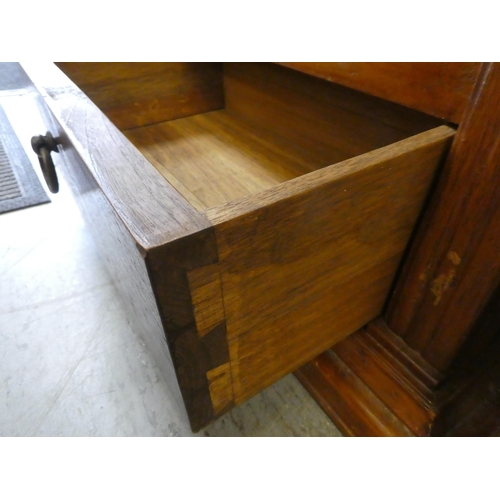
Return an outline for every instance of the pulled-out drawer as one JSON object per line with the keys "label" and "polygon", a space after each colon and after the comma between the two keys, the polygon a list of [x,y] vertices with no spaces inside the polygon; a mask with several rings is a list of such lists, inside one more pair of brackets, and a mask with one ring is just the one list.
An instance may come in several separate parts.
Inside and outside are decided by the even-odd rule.
{"label": "pulled-out drawer", "polygon": [[380,314],[413,229],[437,169],[446,154],[455,131],[425,115],[274,64],[156,63],[65,63],[59,65],[66,75],[54,65],[26,64],[25,69],[38,88],[58,122],[53,129],[67,162],[59,172],[67,177],[120,290],[128,302],[135,327],[155,353],[170,380],[176,380],[194,431],[321,353]]}

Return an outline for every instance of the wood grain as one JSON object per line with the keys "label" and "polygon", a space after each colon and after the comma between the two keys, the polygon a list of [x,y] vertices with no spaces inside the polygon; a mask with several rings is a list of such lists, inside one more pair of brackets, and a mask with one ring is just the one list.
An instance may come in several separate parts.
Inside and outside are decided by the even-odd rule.
{"label": "wood grain", "polygon": [[171,390],[180,409],[185,408],[171,357],[165,341],[165,334],[148,274],[144,253],[112,205],[96,182],[89,166],[80,156],[73,146],[61,124],[56,119],[40,97],[39,110],[49,131],[59,140],[61,153],[54,156],[58,175],[64,177],[71,190],[71,194],[75,200],[86,224],[93,237],[100,255],[112,279],[120,294],[133,330],[143,341],[153,357]]}
{"label": "wood grain", "polygon": [[65,62],[57,64],[86,94],[120,130],[164,121],[222,108],[224,104],[222,84],[222,63],[158,63],[138,62],[134,63],[100,62],[84,63]]}
{"label": "wood grain", "polygon": [[198,210],[209,208],[261,191],[303,174],[392,143],[438,124],[435,120],[367,96],[282,68],[268,64],[242,64],[224,65],[224,86],[226,109],[129,131],[124,133],[144,154],[182,195]]}
{"label": "wood grain", "polygon": [[[407,369],[408,362],[402,353],[393,358],[391,353],[382,348],[370,334],[371,325],[365,332],[353,335],[345,342],[341,342],[332,348],[335,354],[368,386],[396,417],[400,419],[415,435],[423,436],[428,435],[432,423],[436,414],[433,404],[433,393],[429,387]],[[381,331],[379,326],[379,336]],[[390,338],[387,334],[386,338]]]}
{"label": "wood grain", "polygon": [[226,109],[130,130],[124,133],[164,176],[194,207],[201,211],[263,190],[306,173],[389,144],[436,125],[437,121],[402,108],[286,69],[267,64],[225,64],[224,69],[224,86]]}
{"label": "wood grain", "polygon": [[[423,359],[421,355],[406,344],[403,339],[390,330],[385,322],[382,318],[377,318],[369,323],[366,328],[367,335],[365,339],[371,339],[371,344],[373,348],[382,352],[393,360],[394,365],[402,365],[404,372],[409,374],[408,379],[415,388],[428,399],[432,399],[432,391],[438,387],[444,379],[444,375],[438,371]],[[399,370],[400,375],[403,370]]]}
{"label": "wood grain", "polygon": [[[375,104],[365,113],[359,113],[355,97],[342,104],[341,92],[315,91],[327,83],[277,66],[263,65],[260,81],[254,66],[228,66],[225,83],[228,109],[143,127],[127,132],[154,163],[154,167],[67,77],[56,68],[33,63],[25,66],[61,124],[58,131],[63,149],[82,172],[73,172],[76,189],[88,211],[90,223],[104,212],[103,221],[118,227],[116,232],[100,225],[96,235],[117,279],[123,279],[124,294],[136,313],[154,331],[150,346],[160,354],[166,347],[157,333],[161,321],[178,383],[193,429],[197,430],[348,335],[379,314],[434,175],[455,133],[443,126],[391,144],[413,133],[409,129],[429,126],[428,118],[406,122],[404,111],[379,120],[379,111],[388,105]],[[423,417],[417,408],[404,428],[417,428]],[[366,154],[331,165],[339,158],[348,158],[361,152]],[[387,379],[368,370],[362,376]],[[418,365],[407,371],[418,379]],[[116,250],[121,244],[126,250],[125,255]],[[387,399],[376,397],[382,407]],[[378,353],[378,343],[369,348]],[[138,285],[129,283],[137,275]],[[436,375],[429,372],[426,383]],[[129,271],[130,278],[119,277]]]}
{"label": "wood grain", "polygon": [[206,373],[228,362],[228,354],[224,321],[202,337],[198,335],[187,273],[197,268],[214,264],[217,260],[213,231],[206,219],[189,205],[89,100],[55,67],[29,65],[28,73],[44,92],[47,105],[58,114],[57,136],[63,153],[67,156],[73,178],[74,191],[83,209],[87,223],[93,231],[101,253],[129,306],[139,334],[143,333],[146,343],[171,382],[176,380],[193,429],[198,430],[216,417]]}
{"label": "wood grain", "polygon": [[[382,318],[378,318],[331,349],[299,369],[295,374],[344,434],[355,436],[405,436],[408,430],[415,436],[497,436],[500,429],[500,400],[498,396],[500,384],[500,344],[497,336],[485,347],[471,359],[469,355],[448,374],[440,374],[418,353],[407,346],[402,339],[389,329]],[[473,333],[484,340],[483,328],[499,330],[498,324],[489,325],[489,314],[483,314]],[[486,331],[486,337],[491,338],[490,333]]]}
{"label": "wood grain", "polygon": [[217,111],[132,130],[125,133],[129,140],[136,145],[166,179],[195,207],[201,211],[240,198],[257,193],[285,181],[329,164],[336,159],[333,152],[329,161],[322,161],[311,153],[298,151],[291,145],[279,140],[275,136],[247,123],[225,111]]}
{"label": "wood grain", "polygon": [[207,216],[215,227],[224,300],[228,340],[236,404],[243,401],[287,373],[296,368],[380,314],[388,290],[432,178],[446,151],[454,132],[446,127],[441,127],[398,143],[284,183],[263,193],[207,211]]}
{"label": "wood grain", "polygon": [[414,436],[411,430],[401,422],[370,389],[332,350],[328,350],[319,356],[296,372],[296,376],[316,400],[344,435],[348,436],[367,437]]}
{"label": "wood grain", "polygon": [[500,153],[500,64],[490,64],[485,66],[464,120],[459,129],[443,171],[388,308],[387,319],[389,326],[436,368],[443,372],[449,367],[499,283],[500,275],[500,206],[498,202],[500,167],[498,160]]}
{"label": "wood grain", "polygon": [[145,250],[158,246],[209,227],[208,221],[185,200],[102,113],[56,66],[43,63],[23,63],[23,68],[35,84],[67,136],[67,143],[64,147],[73,147],[82,160],[120,219],[140,247]]}
{"label": "wood grain", "polygon": [[439,121],[423,117],[415,112],[306,75],[270,64],[254,63],[226,63],[224,67],[224,86],[226,110],[243,118],[251,123],[280,137],[285,143],[305,152],[313,153],[321,165],[328,165],[373,150],[439,125]]}
{"label": "wood grain", "polygon": [[224,321],[225,317],[219,270],[217,263],[194,269],[188,272],[189,287],[191,294],[191,298],[194,309],[194,315],[196,322],[198,334],[202,337],[211,331],[211,330]]}
{"label": "wood grain", "polygon": [[481,63],[364,63],[360,62],[328,63],[314,62],[298,63],[279,63],[288,67],[377,96],[455,123],[461,122],[479,72]]}
{"label": "wood grain", "polygon": [[[193,431],[200,430],[220,414],[229,410],[233,405],[230,373],[227,369],[229,358],[225,321],[220,322],[208,332],[198,332],[199,315],[197,319],[192,294],[195,284],[202,286],[204,280],[197,279],[204,273],[199,268],[210,267],[206,275],[213,276],[213,265],[217,263],[218,258],[213,229],[211,228],[149,251],[146,256],[146,265],[162,322],[166,339],[175,369],[177,378]],[[220,296],[216,296],[215,306],[220,305]],[[203,291],[197,290],[194,297],[200,296]]]}
{"label": "wood grain", "polygon": [[[335,423],[344,433],[353,436],[428,436],[431,432],[441,405],[436,403],[435,382],[432,376],[433,370],[418,354],[408,349],[399,349],[401,339],[390,330],[382,319],[378,318],[333,347],[298,370],[296,375]],[[426,373],[429,367],[432,373]]]}
{"label": "wood grain", "polygon": [[234,399],[232,387],[231,367],[229,362],[208,371],[206,375],[208,380],[210,395],[214,410],[214,414],[219,414],[227,410],[227,408],[232,407]]}

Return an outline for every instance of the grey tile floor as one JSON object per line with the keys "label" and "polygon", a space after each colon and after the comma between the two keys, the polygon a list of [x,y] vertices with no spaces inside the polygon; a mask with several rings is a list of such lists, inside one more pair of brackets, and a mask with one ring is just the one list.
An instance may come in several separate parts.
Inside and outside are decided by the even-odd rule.
{"label": "grey tile floor", "polygon": [[[59,195],[50,195],[53,203],[0,215],[0,436],[193,436],[184,410],[176,405],[174,397],[143,343],[131,329],[118,295],[107,273],[64,181],[60,178],[61,187]],[[293,376],[289,375],[197,434],[201,436],[338,436],[342,435]],[[43,125],[33,116],[26,122],[28,98],[11,94],[0,99],[32,163],[37,166],[36,158],[29,148],[30,135],[45,133]]]}

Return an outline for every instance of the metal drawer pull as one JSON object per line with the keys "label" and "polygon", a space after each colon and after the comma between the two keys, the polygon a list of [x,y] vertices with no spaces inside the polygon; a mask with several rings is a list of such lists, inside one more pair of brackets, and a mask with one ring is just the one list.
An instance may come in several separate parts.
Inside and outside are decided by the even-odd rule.
{"label": "metal drawer pull", "polygon": [[42,172],[50,192],[55,193],[59,192],[59,187],[57,175],[54,164],[51,157],[51,151],[58,153],[57,142],[50,132],[47,132],[45,136],[40,135],[32,137],[31,144],[34,152],[37,154]]}

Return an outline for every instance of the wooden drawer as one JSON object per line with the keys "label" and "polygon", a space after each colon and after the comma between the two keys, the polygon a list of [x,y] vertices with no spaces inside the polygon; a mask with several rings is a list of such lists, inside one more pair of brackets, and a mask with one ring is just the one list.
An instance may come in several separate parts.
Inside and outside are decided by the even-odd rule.
{"label": "wooden drawer", "polygon": [[426,115],[274,64],[145,63],[123,64],[66,63],[58,65],[71,79],[53,65],[24,64],[57,121],[55,129],[67,165],[59,171],[67,178],[121,293],[128,302],[136,331],[141,334],[172,382],[176,381],[194,431],[303,364],[379,315],[436,171],[446,153],[455,131]]}

